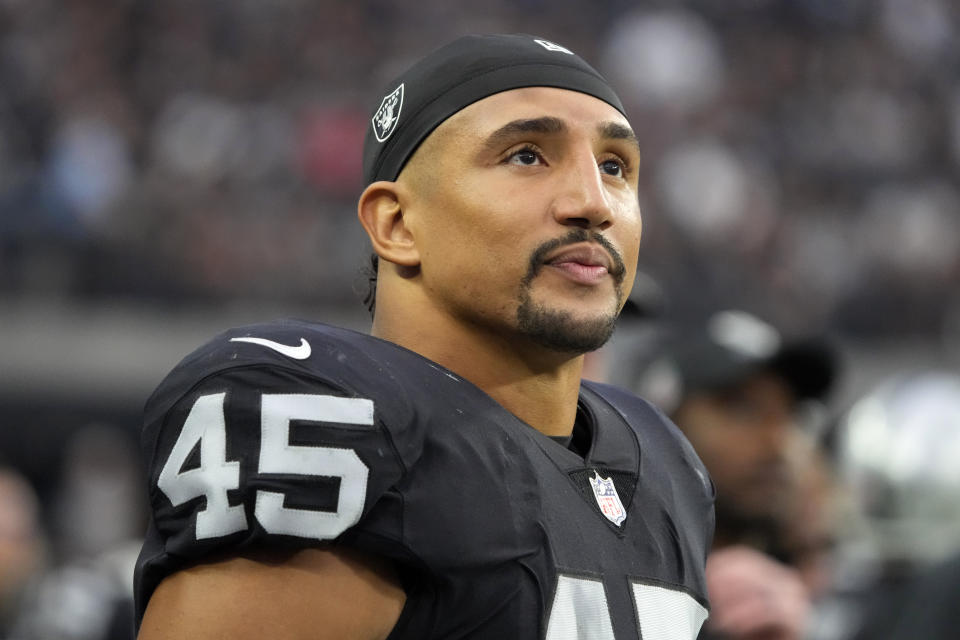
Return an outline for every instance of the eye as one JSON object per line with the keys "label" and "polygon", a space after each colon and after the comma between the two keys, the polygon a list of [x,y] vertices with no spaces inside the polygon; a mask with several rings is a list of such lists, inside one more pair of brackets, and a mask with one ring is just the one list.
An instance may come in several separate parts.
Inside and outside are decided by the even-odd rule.
{"label": "eye", "polygon": [[621,178],[625,176],[626,172],[626,168],[623,162],[617,159],[608,159],[599,163],[600,170],[604,173],[608,175]]}
{"label": "eye", "polygon": [[515,151],[508,156],[506,160],[508,164],[527,166],[534,166],[543,163],[543,159],[539,152],[534,147],[525,147]]}

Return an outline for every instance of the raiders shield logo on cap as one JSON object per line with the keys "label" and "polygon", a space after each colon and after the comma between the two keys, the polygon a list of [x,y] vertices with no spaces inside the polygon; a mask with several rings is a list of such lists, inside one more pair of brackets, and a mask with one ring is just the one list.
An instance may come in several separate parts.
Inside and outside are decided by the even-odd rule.
{"label": "raiders shield logo on cap", "polygon": [[377,140],[382,143],[387,140],[396,128],[403,104],[404,90],[404,84],[400,84],[395,90],[383,98],[380,106],[372,118],[372,124],[374,133]]}

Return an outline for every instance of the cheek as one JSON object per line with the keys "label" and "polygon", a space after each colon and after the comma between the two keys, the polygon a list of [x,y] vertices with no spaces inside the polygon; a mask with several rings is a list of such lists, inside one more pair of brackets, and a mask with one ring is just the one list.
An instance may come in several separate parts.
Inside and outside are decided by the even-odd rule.
{"label": "cheek", "polygon": [[492,276],[498,267],[505,267],[511,256],[514,260],[518,254],[523,230],[515,207],[508,206],[509,198],[491,195],[497,190],[481,190],[466,181],[455,185],[454,191],[431,205],[434,223],[429,230],[431,244],[443,250],[453,261],[485,264]]}
{"label": "cheek", "polygon": [[494,291],[510,289],[506,293],[515,296],[527,268],[529,249],[525,253],[515,220],[488,207],[478,207],[475,203],[449,198],[437,201],[432,209],[434,217],[420,241],[423,274],[429,284],[439,287],[442,280],[444,289],[460,291],[464,297],[489,297]]}
{"label": "cheek", "polygon": [[634,254],[638,253],[641,241],[643,228],[641,215],[638,207],[632,207],[627,210],[622,218],[622,227],[624,228],[625,242],[625,251],[628,247]]}
{"label": "cheek", "polygon": [[613,230],[621,237],[625,248],[628,243],[634,247],[638,247],[642,233],[642,219],[639,204],[634,193],[629,191],[619,191],[611,196],[614,210],[614,221]]}

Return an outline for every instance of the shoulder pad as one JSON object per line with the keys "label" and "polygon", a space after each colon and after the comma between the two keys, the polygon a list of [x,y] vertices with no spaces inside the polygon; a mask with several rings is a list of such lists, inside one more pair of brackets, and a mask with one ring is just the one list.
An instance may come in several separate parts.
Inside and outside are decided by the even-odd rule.
{"label": "shoulder pad", "polygon": [[[387,394],[397,397],[403,393],[389,375],[383,375],[379,354],[391,350],[404,351],[398,347],[364,334],[323,324],[292,320],[277,321],[233,328],[217,336],[185,357],[165,378],[147,402],[146,411],[148,417],[165,413],[182,396],[205,379],[232,369],[262,367],[287,370],[349,393],[365,397]],[[370,376],[371,371],[376,371],[380,375]]]}

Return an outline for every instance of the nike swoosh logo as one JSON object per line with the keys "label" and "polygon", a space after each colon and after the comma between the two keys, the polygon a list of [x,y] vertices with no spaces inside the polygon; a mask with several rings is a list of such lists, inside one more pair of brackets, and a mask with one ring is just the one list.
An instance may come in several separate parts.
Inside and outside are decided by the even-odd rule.
{"label": "nike swoosh logo", "polygon": [[266,339],[253,337],[236,337],[229,340],[232,342],[242,342],[254,344],[272,349],[286,356],[294,359],[301,360],[308,358],[311,354],[311,345],[302,337],[300,345],[287,345]]}

